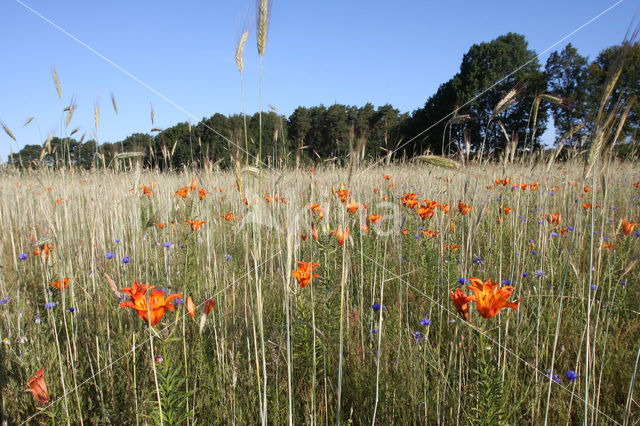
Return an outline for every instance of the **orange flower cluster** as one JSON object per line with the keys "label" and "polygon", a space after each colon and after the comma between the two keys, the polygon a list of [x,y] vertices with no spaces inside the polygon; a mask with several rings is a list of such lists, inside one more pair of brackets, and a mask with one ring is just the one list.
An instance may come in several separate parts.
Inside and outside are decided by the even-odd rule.
{"label": "orange flower cluster", "polygon": [[233,222],[242,218],[241,216],[236,216],[232,211],[221,216],[220,217],[225,219],[227,221]]}
{"label": "orange flower cluster", "polygon": [[312,274],[315,269],[319,266],[319,263],[307,262],[297,261],[298,266],[297,270],[292,271],[292,276],[297,279],[299,285],[304,288],[308,285],[313,277],[319,277],[319,274]]}
{"label": "orange flower cluster", "polygon": [[63,278],[62,280],[58,279],[57,281],[53,282],[49,282],[49,284],[51,287],[58,288],[59,291],[63,291],[62,290],[67,288],[69,283],[69,279],[67,278]]}
{"label": "orange flower cluster", "polygon": [[544,215],[546,219],[547,219],[549,223],[559,225],[561,224],[561,213],[556,213],[550,215],[546,214]]}
{"label": "orange flower cluster", "polygon": [[479,278],[473,277],[469,279],[472,285],[466,287],[473,292],[473,295],[466,295],[462,290],[457,289],[455,293],[450,290],[450,296],[455,306],[457,311],[465,320],[469,321],[469,302],[475,302],[478,313],[483,317],[489,319],[495,316],[498,312],[504,308],[511,308],[517,311],[519,301],[515,303],[507,302],[515,288],[512,286],[502,286],[488,278],[484,283]]}
{"label": "orange flower cluster", "polygon": [[510,178],[506,177],[508,178],[498,179],[496,178],[494,181],[495,184],[498,185],[506,186],[510,184],[511,182]]}
{"label": "orange flower cluster", "polygon": [[190,226],[193,231],[197,231],[203,224],[206,224],[206,221],[202,220],[192,219],[194,220],[184,220],[185,223],[189,223]]}
{"label": "orange flower cluster", "polygon": [[40,247],[33,251],[32,250],[32,254],[35,256],[40,256],[44,254],[45,260],[48,260],[51,250],[53,250],[55,246],[50,245],[48,244],[44,244],[44,245]]}
{"label": "orange flower cluster", "polygon": [[[194,192],[198,191],[198,195],[200,202],[204,199],[208,193],[204,188],[198,188],[197,183],[195,178],[193,178],[191,184],[181,188],[173,194],[177,197],[179,196],[184,199],[188,198],[189,191]],[[222,192],[222,189],[219,191]]]}
{"label": "orange flower cluster", "polygon": [[319,219],[322,219],[323,217],[323,211],[322,207],[318,204],[317,203],[313,203],[308,206],[308,207],[313,213],[317,214]]}
{"label": "orange flower cluster", "polygon": [[[178,294],[170,295],[167,299],[164,292],[156,289],[152,286],[144,284],[139,286],[136,280],[130,288],[124,288],[120,290],[133,300],[121,303],[120,307],[127,307],[135,309],[140,318],[154,327],[163,317],[168,309],[174,311],[174,306],[171,302],[175,299],[182,297]],[[152,291],[148,295],[148,290]]]}
{"label": "orange flower cluster", "polygon": [[405,193],[401,198],[401,203],[405,206],[413,210],[413,209],[417,207],[418,203],[418,200],[416,199],[417,193]]}
{"label": "orange flower cluster", "polygon": [[627,236],[631,234],[637,224],[633,222],[629,222],[625,217],[622,221],[621,226],[624,234]]}
{"label": "orange flower cluster", "polygon": [[461,201],[459,201],[458,208],[459,212],[464,216],[468,214],[471,210],[472,208],[471,206],[466,204]]}

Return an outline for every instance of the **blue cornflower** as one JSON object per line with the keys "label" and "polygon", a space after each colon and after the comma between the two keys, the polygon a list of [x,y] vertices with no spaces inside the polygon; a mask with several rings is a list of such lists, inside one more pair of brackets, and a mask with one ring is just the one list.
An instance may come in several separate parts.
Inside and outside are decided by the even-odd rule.
{"label": "blue cornflower", "polygon": [[598,290],[597,289],[597,285],[593,284],[592,284],[590,288],[592,291]]}
{"label": "blue cornflower", "polygon": [[534,250],[533,251],[532,249],[531,254],[536,255],[538,254],[538,252]]}
{"label": "blue cornflower", "polygon": [[20,260],[24,260],[23,261],[27,259],[28,258],[28,254],[26,253],[20,253],[18,256]]}
{"label": "blue cornflower", "polygon": [[185,245],[181,244],[179,244],[179,248],[184,249],[185,247]]}
{"label": "blue cornflower", "polygon": [[126,256],[122,258],[122,262],[126,264],[130,262],[130,257]]}
{"label": "blue cornflower", "polygon": [[51,309],[56,306],[56,302],[49,302],[45,304],[45,308],[47,309]]}
{"label": "blue cornflower", "polygon": [[41,323],[41,319],[39,314],[35,314],[34,317],[35,322],[36,324],[40,324]]}
{"label": "blue cornflower", "polygon": [[626,281],[622,281],[621,284],[622,286],[626,286]]}
{"label": "blue cornflower", "polygon": [[567,226],[567,230],[572,231],[574,230],[574,227],[570,226]]}
{"label": "blue cornflower", "polygon": [[458,283],[461,285],[468,284],[469,282],[470,281],[466,278],[465,278],[462,277],[458,279]]}
{"label": "blue cornflower", "polygon": [[226,260],[228,261],[232,260],[232,255],[230,254],[226,254],[225,257]]}
{"label": "blue cornflower", "polygon": [[546,276],[544,272],[540,269],[538,270],[536,270],[535,274],[537,278],[542,278]]}
{"label": "blue cornflower", "polygon": [[511,280],[507,279],[506,279],[502,281],[501,284],[506,285],[511,285]]}
{"label": "blue cornflower", "polygon": [[111,252],[107,252],[105,256],[107,260],[113,259],[115,257],[115,253]]}
{"label": "blue cornflower", "polygon": [[386,311],[386,307],[383,305],[378,304],[380,303],[375,303],[372,305],[372,309],[376,312],[377,312],[381,309],[383,310],[381,311]]}
{"label": "blue cornflower", "polygon": [[172,242],[166,242],[162,245],[166,248],[170,248],[173,244]]}
{"label": "blue cornflower", "polygon": [[422,318],[420,322],[421,325],[424,326],[429,326],[431,324],[431,320],[427,318]]}
{"label": "blue cornflower", "polygon": [[73,313],[75,312],[75,308],[73,307],[69,307],[68,310],[69,313]]}
{"label": "blue cornflower", "polygon": [[545,377],[551,377],[554,382],[559,384],[560,382],[560,378],[558,374],[551,374],[551,371],[552,370],[548,369],[545,374]]}
{"label": "blue cornflower", "polygon": [[115,243],[120,243],[121,240],[118,238],[116,238],[115,241]]}
{"label": "blue cornflower", "polygon": [[635,235],[636,237],[640,237],[640,232],[636,232]]}
{"label": "blue cornflower", "polygon": [[376,334],[378,333],[378,329],[376,328],[374,328],[371,330],[371,334]]}
{"label": "blue cornflower", "polygon": [[417,343],[418,342],[421,340],[424,340],[424,336],[422,336],[422,334],[418,331],[416,331],[412,334],[413,336]]}
{"label": "blue cornflower", "polygon": [[551,232],[551,236],[554,237],[558,237],[558,233],[554,232]]}
{"label": "blue cornflower", "polygon": [[525,278],[529,276],[530,275],[526,272],[523,272],[522,274],[523,278]]}
{"label": "blue cornflower", "polygon": [[6,304],[10,302],[12,300],[9,298],[0,298],[0,306]]}
{"label": "blue cornflower", "polygon": [[578,376],[574,370],[568,370],[565,375],[566,377],[569,381],[573,381],[577,379],[578,377]]}

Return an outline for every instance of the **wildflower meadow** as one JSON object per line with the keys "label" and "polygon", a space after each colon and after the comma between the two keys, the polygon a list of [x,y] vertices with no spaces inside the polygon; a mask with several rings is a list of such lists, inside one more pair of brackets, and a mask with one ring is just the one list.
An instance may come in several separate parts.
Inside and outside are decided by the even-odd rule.
{"label": "wildflower meadow", "polygon": [[[552,150],[536,145],[537,119],[542,120],[542,104],[566,107],[564,98],[541,92],[523,102],[526,83],[503,91],[482,123],[454,107],[432,147],[401,156],[388,140],[387,118],[381,131],[385,155],[367,153],[366,141],[351,128],[338,151],[342,157],[303,156],[307,141],[286,145],[282,120],[271,122],[274,144],[267,148],[261,104],[255,140],[247,136],[247,116],[242,114],[240,132],[224,134],[226,158],[198,161],[200,139],[189,139],[191,161],[175,164],[174,151],[187,143],[163,144],[160,152],[142,145],[139,151],[115,153],[108,162],[96,146],[88,167],[83,167],[67,139],[52,148],[52,134],[29,160],[18,154],[0,168],[0,414],[3,424],[407,424],[636,424],[640,420],[638,366],[640,359],[640,172],[636,140],[623,139],[626,121],[634,119],[635,100],[618,87],[626,54],[640,48],[633,40],[638,30],[622,48],[603,84],[591,126],[577,125]],[[267,48],[270,1],[257,2],[257,44],[260,67]],[[509,133],[503,122],[516,107],[528,112],[526,128]],[[234,59],[242,80],[244,47],[250,33],[242,32]],[[63,109],[61,135],[67,132],[76,105]],[[523,43],[525,39],[511,33],[500,40]],[[51,71],[59,98],[60,84],[56,70]],[[95,106],[95,132],[99,132],[99,107]],[[8,125],[1,123],[7,137],[16,140]]]}

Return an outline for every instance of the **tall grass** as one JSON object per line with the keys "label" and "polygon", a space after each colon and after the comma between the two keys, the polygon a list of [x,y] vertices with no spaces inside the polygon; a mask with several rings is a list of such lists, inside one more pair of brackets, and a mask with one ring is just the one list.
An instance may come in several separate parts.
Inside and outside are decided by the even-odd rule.
{"label": "tall grass", "polygon": [[[48,416],[57,421],[131,423],[160,418],[160,407],[188,412],[184,422],[339,422],[450,422],[482,417],[474,410],[486,407],[486,385],[502,389],[498,412],[506,423],[572,423],[584,418],[594,422],[634,422],[640,414],[629,398],[638,391],[635,376],[638,330],[635,308],[639,296],[635,263],[639,238],[619,231],[620,220],[637,211],[637,167],[616,162],[584,193],[580,164],[556,164],[553,176],[546,174],[546,161],[534,168],[507,165],[505,170],[513,184],[540,182],[535,190],[496,186],[492,179],[504,177],[501,166],[450,171],[434,166],[394,166],[368,171],[349,187],[352,200],[368,205],[366,214],[382,213],[383,220],[364,233],[365,211],[349,215],[331,190],[347,179],[348,170],[285,173],[283,177],[264,172],[264,194],[247,201],[234,187],[235,173],[212,174],[193,171],[165,174],[133,169],[129,172],[50,170],[4,173],[0,180],[0,225],[4,231],[1,249],[0,293],[11,301],[1,306],[3,416],[11,422]],[[207,296],[218,300],[202,331],[180,306],[152,329],[121,304],[112,290],[130,286],[134,280],[190,296],[200,305]],[[474,314],[471,323],[461,321],[449,300],[448,291],[459,287],[458,278],[511,279],[521,300],[518,311],[486,320]],[[450,215],[441,211],[425,222],[397,201],[404,192],[421,192],[421,197],[451,204]],[[22,393],[28,378],[43,366],[52,401],[40,411],[29,394]],[[303,290],[290,278],[294,260],[319,261],[319,277]],[[173,195],[177,189],[190,183],[194,175],[199,186],[210,192],[202,202],[192,192],[186,200]],[[256,245],[251,217],[261,203],[262,242]],[[48,261],[29,253],[45,240],[55,246]],[[328,230],[349,226],[351,238],[340,247]],[[560,212],[563,227],[574,227],[564,235],[542,215]],[[458,199],[472,204],[470,215],[454,214]],[[325,210],[321,221],[307,209],[310,202],[319,202]],[[198,232],[182,222],[188,217],[208,221]],[[70,286],[61,292],[47,284],[67,276]],[[311,220],[319,229],[319,240],[299,238],[308,233]],[[499,206],[509,206],[514,210],[498,225]],[[544,376],[548,368],[563,376],[558,385]],[[231,211],[244,218],[231,223],[220,217]],[[441,232],[431,239],[424,236],[419,227]],[[579,377],[570,383],[563,374],[574,369]],[[285,197],[288,202],[265,201],[265,195]],[[170,372],[185,377],[185,382],[168,379]],[[142,184],[153,190],[150,199],[141,192]],[[463,244],[457,251],[442,246],[450,243]],[[427,311],[432,324],[419,325]],[[603,237],[617,245],[603,249]],[[582,202],[601,206],[585,211]],[[387,310],[373,311],[375,302]],[[412,337],[419,330],[425,340]]]}

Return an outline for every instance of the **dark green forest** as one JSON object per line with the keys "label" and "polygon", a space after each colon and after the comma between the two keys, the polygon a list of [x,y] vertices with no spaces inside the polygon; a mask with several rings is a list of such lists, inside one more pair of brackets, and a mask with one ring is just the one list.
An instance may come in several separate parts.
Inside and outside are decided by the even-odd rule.
{"label": "dark green forest", "polygon": [[[619,141],[626,142],[635,141],[640,119],[640,107],[633,98],[640,88],[640,43],[608,47],[592,60],[583,56],[570,44],[560,51],[552,52],[543,68],[522,34],[509,33],[491,41],[473,45],[463,57],[458,73],[441,85],[422,107],[410,112],[402,112],[388,104],[377,107],[369,103],[359,106],[336,104],[328,106],[298,107],[288,118],[274,111],[262,112],[262,161],[270,166],[285,167],[328,161],[344,164],[352,152],[364,160],[408,158],[427,152],[448,155],[482,151],[494,156],[506,149],[508,139],[517,150],[532,150],[540,147],[540,139],[551,120],[556,130],[556,144],[575,145],[588,142],[600,107],[603,88],[622,50],[626,47],[626,60],[617,86],[612,97],[633,104]],[[246,148],[249,153],[249,163],[257,162],[260,121],[259,113],[245,117],[240,114],[228,116],[217,113],[197,124],[181,123],[167,129],[133,134],[121,141],[98,144],[92,140],[54,137],[43,145],[27,145],[10,160],[19,167],[71,164],[79,167],[106,166],[132,158],[143,162],[145,166],[163,169],[214,164],[224,169],[236,161],[247,162]]]}

